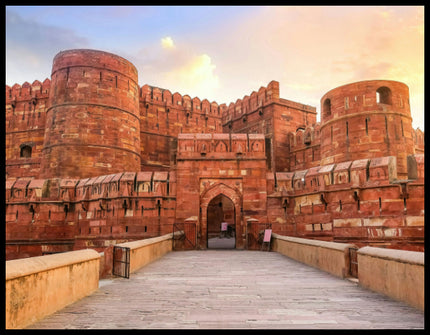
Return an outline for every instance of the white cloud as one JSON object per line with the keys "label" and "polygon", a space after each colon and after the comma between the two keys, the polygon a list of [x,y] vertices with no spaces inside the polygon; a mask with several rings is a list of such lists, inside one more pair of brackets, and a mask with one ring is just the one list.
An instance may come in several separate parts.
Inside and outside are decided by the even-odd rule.
{"label": "white cloud", "polygon": [[189,94],[193,97],[196,96],[202,99],[206,98],[210,99],[213,94],[219,87],[219,79],[215,72],[216,66],[207,54],[203,54],[194,57],[186,63],[163,74],[163,80],[171,86],[168,87],[175,87],[182,94]]}
{"label": "white cloud", "polygon": [[164,49],[174,49],[175,47],[175,45],[172,38],[169,36],[167,36],[161,39],[161,44]]}

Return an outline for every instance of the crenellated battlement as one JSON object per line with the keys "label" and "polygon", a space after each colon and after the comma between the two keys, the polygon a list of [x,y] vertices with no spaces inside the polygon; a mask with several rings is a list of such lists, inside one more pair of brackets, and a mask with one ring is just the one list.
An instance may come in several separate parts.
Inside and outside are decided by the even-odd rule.
{"label": "crenellated battlement", "polygon": [[14,107],[18,101],[22,101],[34,99],[44,98],[48,98],[50,89],[51,81],[47,77],[42,83],[36,79],[31,85],[27,82],[26,82],[21,85],[15,84],[11,87],[6,84],[6,90],[5,94],[6,100],[6,104],[12,104]]}
{"label": "crenellated battlement", "polygon": [[206,99],[201,100],[197,97],[192,98],[188,95],[182,95],[176,91],[173,95],[168,89],[163,89],[145,84],[140,89],[139,99],[145,106],[147,109],[146,104],[151,104],[179,109],[183,109],[189,112],[195,112],[215,117],[221,116],[221,112],[220,107],[216,101],[210,102]]}
{"label": "crenellated battlement", "polygon": [[262,107],[268,104],[279,101],[279,82],[275,81],[271,81],[266,87],[261,86],[258,92],[254,91],[249,96],[247,95],[242,98],[244,99],[237,99],[235,103],[230,103],[227,109],[223,111],[222,117],[222,121],[225,125],[227,122],[234,121],[252,113],[259,111],[261,114],[262,110]]}

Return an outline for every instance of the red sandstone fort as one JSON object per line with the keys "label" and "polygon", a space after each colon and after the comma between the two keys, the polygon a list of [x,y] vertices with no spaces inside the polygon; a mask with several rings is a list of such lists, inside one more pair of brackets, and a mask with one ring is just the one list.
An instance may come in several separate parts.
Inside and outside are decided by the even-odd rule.
{"label": "red sandstone fort", "polygon": [[279,96],[279,83],[274,81],[229,105],[202,100],[148,85],[139,87],[137,70],[128,60],[106,52],[80,49],[60,52],[53,60],[51,79],[6,88],[6,260],[88,248],[105,251],[117,243],[148,238],[172,232],[176,224],[192,223],[195,228],[195,248],[207,248],[209,235],[217,233],[223,220],[235,231],[235,248],[255,248],[250,234],[251,226],[271,227],[273,231],[283,235],[390,248],[424,251],[424,133],[412,128],[408,87],[400,82],[385,80],[360,81],[332,89],[321,98],[321,122],[316,122],[316,107],[284,99]]}

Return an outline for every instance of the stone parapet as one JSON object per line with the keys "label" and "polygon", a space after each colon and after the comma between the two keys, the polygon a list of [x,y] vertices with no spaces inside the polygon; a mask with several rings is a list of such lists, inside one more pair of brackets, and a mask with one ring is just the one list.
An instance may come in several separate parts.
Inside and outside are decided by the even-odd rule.
{"label": "stone parapet", "polygon": [[312,240],[300,238],[279,235],[272,232],[272,250],[278,252],[296,260],[309,265],[320,269],[342,278],[348,277],[350,274],[350,270],[349,249],[356,246],[352,244],[340,243]]}
{"label": "stone parapet", "polygon": [[360,285],[371,290],[387,295],[394,299],[402,301],[422,310],[424,310],[424,252],[419,252],[377,248],[367,246],[362,248],[357,251],[358,259],[358,277]]}
{"label": "stone parapet", "polygon": [[88,249],[53,255],[6,261],[6,329],[22,328],[41,319],[90,294],[98,289],[100,255],[96,251]]}

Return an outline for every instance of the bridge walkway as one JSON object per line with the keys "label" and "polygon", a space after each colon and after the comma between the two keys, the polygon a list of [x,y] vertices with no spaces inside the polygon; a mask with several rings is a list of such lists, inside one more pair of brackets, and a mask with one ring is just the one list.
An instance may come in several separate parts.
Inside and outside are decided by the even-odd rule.
{"label": "bridge walkway", "polygon": [[116,277],[100,281],[100,287],[95,293],[28,327],[30,329],[148,329],[161,328],[176,329],[187,328],[208,329],[212,328],[221,329],[371,329],[379,328],[398,329],[424,328],[424,313],[407,305],[361,287],[354,282],[336,277],[298,262],[276,252],[229,250],[209,250],[176,251],[170,253],[130,275],[130,279]]}

